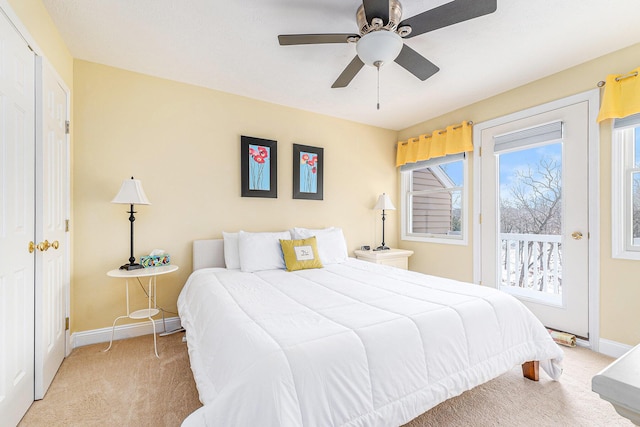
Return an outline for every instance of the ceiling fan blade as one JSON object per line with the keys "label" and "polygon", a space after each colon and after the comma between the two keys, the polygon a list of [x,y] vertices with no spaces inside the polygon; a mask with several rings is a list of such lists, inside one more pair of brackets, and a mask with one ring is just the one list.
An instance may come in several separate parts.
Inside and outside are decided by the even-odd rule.
{"label": "ceiling fan blade", "polygon": [[294,35],[278,35],[279,45],[295,45],[314,44],[337,43],[347,43],[349,37],[360,37],[356,34],[298,34]]}
{"label": "ceiling fan blade", "polygon": [[363,0],[363,4],[365,12],[367,22],[371,24],[373,18],[378,18],[382,19],[384,26],[389,22],[389,0]]}
{"label": "ceiling fan blade", "polygon": [[495,12],[497,8],[497,0],[455,0],[407,19],[400,23],[399,27],[407,25],[411,27],[412,31],[406,38],[410,38],[428,32]]}
{"label": "ceiling fan blade", "polygon": [[424,81],[439,71],[438,67],[430,61],[405,44],[402,49],[399,55],[394,61],[421,80]]}
{"label": "ceiling fan blade", "polygon": [[339,88],[346,87],[352,80],[357,74],[364,65],[364,64],[357,55],[354,58],[344,70],[338,78],[331,87],[334,88]]}

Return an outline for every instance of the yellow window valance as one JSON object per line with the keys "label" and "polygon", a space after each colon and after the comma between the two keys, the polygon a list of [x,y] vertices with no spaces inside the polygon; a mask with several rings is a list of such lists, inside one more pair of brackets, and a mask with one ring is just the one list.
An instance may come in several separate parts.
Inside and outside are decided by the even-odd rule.
{"label": "yellow window valance", "polygon": [[466,121],[461,124],[448,126],[445,130],[436,130],[430,134],[426,134],[403,141],[398,142],[397,149],[396,166],[398,167],[408,163],[413,163],[436,157],[441,157],[450,154],[455,154],[473,150],[472,133],[472,122]]}
{"label": "yellow window valance", "polygon": [[624,75],[608,75],[605,81],[604,93],[597,121],[599,123],[604,120],[614,118],[622,118],[633,114],[640,113],[640,78],[638,75],[640,71],[640,67]]}

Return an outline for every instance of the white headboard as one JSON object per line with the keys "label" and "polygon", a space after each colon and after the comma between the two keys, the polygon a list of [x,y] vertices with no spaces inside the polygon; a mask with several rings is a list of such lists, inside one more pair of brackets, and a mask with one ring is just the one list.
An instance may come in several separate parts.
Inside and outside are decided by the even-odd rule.
{"label": "white headboard", "polygon": [[197,240],[193,241],[193,260],[192,267],[193,271],[204,268],[211,268],[216,267],[225,268],[223,239],[214,239],[212,240]]}

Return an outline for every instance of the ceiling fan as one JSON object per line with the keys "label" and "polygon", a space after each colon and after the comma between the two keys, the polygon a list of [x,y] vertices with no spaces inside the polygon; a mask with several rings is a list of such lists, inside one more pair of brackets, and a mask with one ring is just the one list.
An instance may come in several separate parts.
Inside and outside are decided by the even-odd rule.
{"label": "ceiling fan", "polygon": [[332,88],[346,87],[365,64],[379,68],[384,64],[394,61],[423,81],[440,71],[437,66],[405,44],[403,40],[458,23],[495,12],[497,8],[497,0],[455,0],[401,21],[402,15],[402,7],[399,0],[363,0],[356,13],[356,17],[359,33],[278,35],[280,45],[292,45],[338,43],[355,43],[357,54],[333,84]]}

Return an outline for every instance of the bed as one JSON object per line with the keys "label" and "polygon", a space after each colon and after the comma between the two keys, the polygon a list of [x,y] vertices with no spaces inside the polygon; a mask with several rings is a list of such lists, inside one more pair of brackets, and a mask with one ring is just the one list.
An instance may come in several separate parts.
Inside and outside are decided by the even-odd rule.
{"label": "bed", "polygon": [[[238,267],[232,239],[194,241],[194,270],[178,298],[178,308],[187,339],[190,361],[202,406],[184,420],[183,426],[397,426],[409,421],[444,401],[521,365],[526,376],[537,379],[537,362],[552,379],[559,379],[563,354],[540,322],[517,299],[497,290],[349,258],[337,238],[340,255],[318,268],[289,271],[282,268],[261,269],[269,264],[262,259],[258,270],[223,267]],[[327,260],[336,246],[318,238],[318,259]],[[240,247],[240,261],[247,256],[268,257],[269,250],[252,243],[248,254],[243,252]]]}

